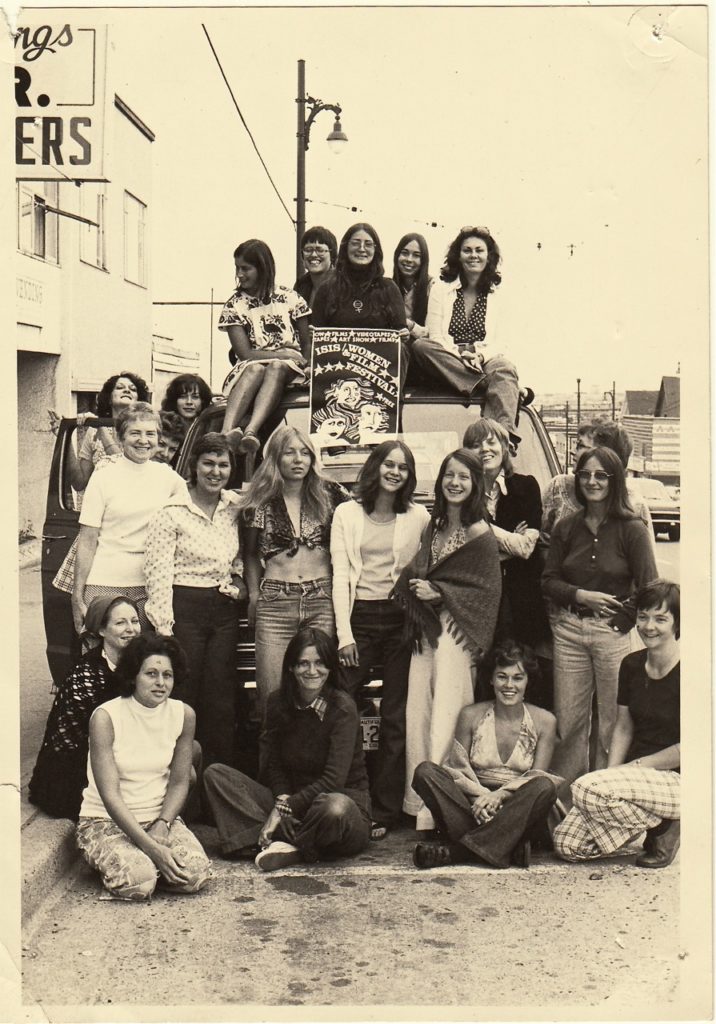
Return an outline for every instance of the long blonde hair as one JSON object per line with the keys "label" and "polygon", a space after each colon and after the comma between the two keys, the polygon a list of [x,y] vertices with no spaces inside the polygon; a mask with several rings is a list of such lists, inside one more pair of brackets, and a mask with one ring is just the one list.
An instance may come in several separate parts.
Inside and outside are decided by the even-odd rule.
{"label": "long blonde hair", "polygon": [[308,437],[300,430],[290,425],[281,425],[272,435],[266,445],[264,458],[260,466],[254,474],[247,490],[240,498],[240,505],[243,510],[250,512],[283,495],[283,478],[280,472],[279,461],[291,441],[298,440],[310,453],[311,463],[308,473],[302,482],[302,496],[306,509],[312,517],[322,523],[330,519],[333,507],[328,495],[327,486],[329,482],[318,470],[316,452]]}

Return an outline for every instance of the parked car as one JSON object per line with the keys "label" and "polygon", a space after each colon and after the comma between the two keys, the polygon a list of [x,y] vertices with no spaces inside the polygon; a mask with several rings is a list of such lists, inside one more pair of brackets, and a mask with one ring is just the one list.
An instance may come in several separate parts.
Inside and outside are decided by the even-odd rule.
{"label": "parked car", "polygon": [[[79,655],[78,641],[73,628],[69,596],[53,587],[52,581],[79,528],[74,496],[68,477],[67,454],[70,445],[75,443],[76,419],[63,419],[60,425],[49,476],[46,520],[43,533],[42,564],[43,605],[49,667],[55,684],[63,680]],[[480,401],[463,401],[457,396],[414,388],[406,394],[402,409],[402,435],[415,454],[418,480],[415,499],[430,507],[433,499],[433,484],[444,455],[459,446],[466,426],[482,413]],[[546,430],[537,412],[531,407],[521,409],[519,427],[522,440],[513,462],[517,472],[534,475],[542,488],[561,468]],[[354,484],[370,449],[366,446],[345,446],[323,456],[323,466],[326,474],[349,488]],[[241,700],[245,707],[254,688],[255,660],[253,631],[248,627],[245,605],[239,608],[241,627],[237,655],[237,684],[242,690]],[[262,431],[263,442],[279,424],[286,423],[307,430],[309,402],[308,390],[296,389],[289,391]],[[223,403],[216,403],[205,409],[190,428],[177,461],[177,471],[187,478],[191,453],[198,440],[209,431],[220,430],[224,414]],[[367,750],[377,747],[377,725],[375,717],[379,695],[379,679],[375,679],[366,692],[364,703],[364,744]],[[244,481],[245,461],[240,459],[230,481],[230,487],[240,489]],[[89,421],[89,425],[107,425],[109,421]],[[252,715],[242,715],[246,723]]]}
{"label": "parked car", "polygon": [[662,481],[653,478],[639,477],[630,477],[630,486],[637,489],[648,506],[651,516],[655,537],[660,533],[666,533],[671,541],[678,541],[680,537],[680,501],[674,498]]}

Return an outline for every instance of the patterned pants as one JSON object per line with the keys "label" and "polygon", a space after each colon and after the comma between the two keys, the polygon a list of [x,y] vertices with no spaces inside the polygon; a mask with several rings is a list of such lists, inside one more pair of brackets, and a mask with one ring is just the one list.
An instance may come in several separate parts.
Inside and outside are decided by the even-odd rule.
{"label": "patterned pants", "polygon": [[574,782],[571,788],[574,805],[564,820],[553,832],[554,851],[565,860],[574,861],[610,856],[634,840],[645,831],[656,826],[664,819],[678,819],[680,815],[680,776],[677,772],[625,765],[589,773]]}
{"label": "patterned pants", "polygon": [[[159,876],[158,869],[150,858],[133,843],[112,819],[80,818],[76,835],[78,846],[88,863],[100,872],[105,888],[117,898],[136,901],[149,899],[155,890]],[[186,883],[179,885],[163,882],[172,892],[193,893],[202,888],[211,876],[211,864],[198,840],[180,818],[176,818],[170,831],[170,849],[174,856],[181,861],[189,877]]]}

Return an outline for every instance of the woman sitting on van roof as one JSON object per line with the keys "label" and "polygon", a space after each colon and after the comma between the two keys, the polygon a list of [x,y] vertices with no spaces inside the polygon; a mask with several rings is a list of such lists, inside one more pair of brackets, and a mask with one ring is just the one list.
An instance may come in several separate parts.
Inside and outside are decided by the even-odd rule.
{"label": "woman sitting on van roof", "polygon": [[280,400],[287,385],[305,383],[307,376],[305,370],[310,358],[308,319],[311,309],[294,290],[275,284],[275,260],[267,244],[259,239],[249,239],[238,246],[234,253],[237,288],[224,305],[218,324],[219,329],[228,333],[231,349],[229,356],[233,366],[222,387],[227,403],[222,429],[233,449],[254,457],[260,448],[259,430]]}

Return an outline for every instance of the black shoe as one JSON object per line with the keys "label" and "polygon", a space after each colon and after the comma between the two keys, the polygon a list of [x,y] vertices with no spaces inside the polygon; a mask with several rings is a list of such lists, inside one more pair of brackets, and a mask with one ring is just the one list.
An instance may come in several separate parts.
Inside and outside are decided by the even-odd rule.
{"label": "black shoe", "polygon": [[656,826],[647,830],[643,844],[643,848],[646,853],[652,854],[655,852],[656,840],[659,836],[666,832],[672,823],[672,819],[664,819]]}
{"label": "black shoe", "polygon": [[425,869],[449,865],[454,863],[452,852],[448,846],[440,843],[432,843],[420,842],[416,844],[413,853],[413,861],[416,867],[421,869]]}
{"label": "black shoe", "polygon": [[517,845],[513,850],[510,859],[510,864],[514,866],[525,868],[529,868],[531,859],[531,844],[529,840],[525,840]]}
{"label": "black shoe", "polygon": [[673,862],[680,845],[680,820],[667,820],[668,827],[656,835],[652,834],[662,828],[658,826],[653,830],[649,830],[644,846],[644,853],[637,857],[636,862],[637,866],[649,868],[663,868],[668,866]]}

